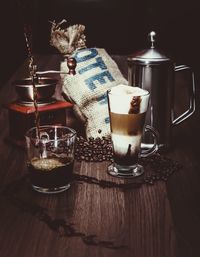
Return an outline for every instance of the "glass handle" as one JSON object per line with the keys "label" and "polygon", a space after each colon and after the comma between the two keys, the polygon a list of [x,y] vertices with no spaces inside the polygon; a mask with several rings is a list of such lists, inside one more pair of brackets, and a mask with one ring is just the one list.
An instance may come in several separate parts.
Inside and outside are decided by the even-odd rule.
{"label": "glass handle", "polygon": [[148,132],[152,134],[153,138],[153,143],[150,148],[148,146],[148,149],[144,149],[145,144],[141,144],[141,148],[140,157],[146,157],[151,155],[157,152],[158,150],[158,140],[159,136],[157,131],[152,127],[148,125],[147,124],[144,130],[145,133]]}
{"label": "glass handle", "polygon": [[175,126],[179,124],[183,121],[190,117],[195,111],[196,104],[195,97],[195,82],[194,73],[190,67],[185,65],[179,65],[181,66],[176,66],[175,69],[176,72],[180,72],[184,70],[189,70],[191,74],[191,78],[192,82],[189,88],[188,88],[190,100],[189,103],[189,107],[186,111],[176,118],[174,118],[174,113],[172,110],[172,125]]}

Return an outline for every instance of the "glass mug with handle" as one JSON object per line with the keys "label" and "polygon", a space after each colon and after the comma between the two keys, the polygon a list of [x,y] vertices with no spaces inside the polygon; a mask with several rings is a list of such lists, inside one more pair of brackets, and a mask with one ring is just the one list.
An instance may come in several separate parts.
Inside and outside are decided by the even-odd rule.
{"label": "glass mug with handle", "polygon": [[[74,152],[76,137],[76,131],[71,128],[65,126],[49,125],[39,126],[39,132],[36,127],[29,129],[25,136],[26,140],[27,156],[27,164],[31,182],[33,189],[38,192],[43,193],[57,193],[62,192],[66,190],[70,187],[70,183],[72,178],[74,159]],[[38,131],[40,136],[38,138]]]}
{"label": "glass mug with handle", "polygon": [[[158,150],[158,146],[157,141],[158,135],[156,131],[150,126],[144,126],[145,122],[145,118],[148,107],[149,97],[150,96],[149,92],[138,87],[132,87],[124,85],[118,85],[107,91],[109,113],[111,132],[111,137],[113,148],[113,152],[114,162],[108,166],[108,173],[113,176],[118,177],[127,178],[136,177],[143,174],[144,170],[143,166],[138,163],[138,158],[150,156]],[[154,143],[150,149],[141,149],[141,142],[143,134],[147,132],[151,133],[154,139]]]}

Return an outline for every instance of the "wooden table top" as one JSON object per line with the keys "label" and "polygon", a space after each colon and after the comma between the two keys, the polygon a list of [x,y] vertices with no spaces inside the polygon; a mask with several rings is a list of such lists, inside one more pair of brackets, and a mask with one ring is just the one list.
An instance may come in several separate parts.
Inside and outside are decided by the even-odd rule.
{"label": "wooden table top", "polygon": [[[28,180],[26,165],[26,157],[24,149],[9,143],[6,139],[9,133],[8,110],[2,106],[16,100],[15,90],[11,82],[18,78],[26,77],[28,73],[27,59],[3,87],[0,92],[0,223],[0,257],[64,257],[68,256],[79,257],[110,256],[159,257],[200,257],[200,239],[199,235],[200,227],[200,169],[199,140],[200,123],[199,108],[199,91],[197,87],[197,110],[192,117],[173,130],[173,147],[163,156],[175,161],[181,165],[166,181],[162,180],[157,181],[152,185],[147,183],[126,189],[115,186],[103,186],[99,183],[89,183],[85,181],[74,181],[68,191],[55,195],[45,195],[33,191]],[[110,182],[116,185],[119,181],[115,178],[111,178],[106,172],[108,161],[96,162],[75,161],[74,172],[79,175],[91,176],[97,181],[101,180]],[[61,55],[36,55],[36,61],[40,70],[59,69]],[[126,58],[122,56],[113,56],[123,74],[127,77],[127,69]],[[57,84],[56,99],[62,99],[60,83]],[[184,98],[178,100],[178,105],[183,105]],[[184,88],[179,88],[180,92],[184,92]]]}

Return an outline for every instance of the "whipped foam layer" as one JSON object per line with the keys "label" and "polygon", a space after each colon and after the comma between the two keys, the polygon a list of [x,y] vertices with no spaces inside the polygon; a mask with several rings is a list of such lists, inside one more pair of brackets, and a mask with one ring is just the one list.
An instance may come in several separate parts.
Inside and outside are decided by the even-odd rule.
{"label": "whipped foam layer", "polygon": [[133,97],[140,97],[140,101],[138,111],[138,113],[143,113],[147,111],[149,95],[148,91],[142,89],[138,87],[133,87],[125,85],[118,85],[114,87],[109,91],[109,95],[110,111],[112,112],[120,114],[128,114],[130,110]]}

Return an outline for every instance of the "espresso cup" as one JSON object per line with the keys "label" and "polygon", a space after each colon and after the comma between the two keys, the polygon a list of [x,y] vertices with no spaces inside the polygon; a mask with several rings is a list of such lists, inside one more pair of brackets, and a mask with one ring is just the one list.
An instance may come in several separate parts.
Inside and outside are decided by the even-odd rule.
{"label": "espresso cup", "polygon": [[[149,92],[138,87],[132,87],[124,85],[118,85],[107,91],[108,99],[109,116],[110,120],[111,136],[113,148],[113,152],[114,162],[108,166],[108,173],[113,176],[118,177],[128,178],[132,177],[136,177],[143,174],[144,170],[143,166],[138,163],[138,158],[150,156],[158,150],[157,138],[158,136],[156,131],[150,126],[144,126],[145,122],[145,118],[148,106],[149,98],[150,95]],[[143,134],[148,132],[152,134],[154,141],[150,149],[141,149],[141,143]]]}

